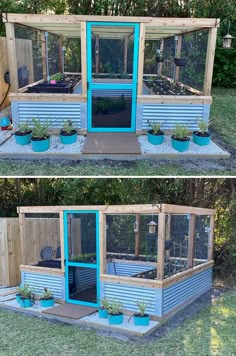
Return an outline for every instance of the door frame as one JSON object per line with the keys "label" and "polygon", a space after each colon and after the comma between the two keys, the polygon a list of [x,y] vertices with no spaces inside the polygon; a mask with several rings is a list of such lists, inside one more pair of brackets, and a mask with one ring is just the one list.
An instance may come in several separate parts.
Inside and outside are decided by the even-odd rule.
{"label": "door frame", "polygon": [[[63,213],[64,237],[64,255],[65,261],[64,259],[65,265],[65,299],[66,303],[77,304],[86,306],[97,307],[99,306],[100,292],[100,247],[99,240],[100,242],[99,219],[99,210],[64,210]],[[90,214],[88,213],[95,214],[96,218],[96,264],[85,263],[75,262],[69,262],[69,257],[68,230],[67,219],[68,214]],[[69,266],[79,267],[83,267],[96,269],[96,279],[97,299],[96,303],[87,302],[83,301],[70,299],[69,294]]]}
{"label": "door frame", "polygon": [[[140,23],[105,22],[87,22],[86,25],[87,51],[87,128],[88,132],[136,132],[136,119],[137,97],[138,71],[139,45],[139,41]],[[134,38],[133,61],[133,78],[131,84],[120,83],[114,84],[104,83],[92,83],[92,35],[91,37],[92,30],[92,26],[102,26],[113,27],[117,26],[122,27],[128,27],[132,26],[134,29]],[[92,128],[92,89],[104,90],[108,89],[131,89],[132,91],[131,123],[131,128],[123,128],[105,127],[107,128],[100,127]]]}

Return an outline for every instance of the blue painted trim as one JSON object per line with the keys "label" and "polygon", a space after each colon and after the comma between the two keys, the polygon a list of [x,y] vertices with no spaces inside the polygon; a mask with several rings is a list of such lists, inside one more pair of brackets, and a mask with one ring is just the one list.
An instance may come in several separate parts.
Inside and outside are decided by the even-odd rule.
{"label": "blue painted trim", "polygon": [[[100,244],[99,243],[100,239],[99,222],[99,211],[95,210],[67,210],[63,212],[64,230],[64,244],[65,262],[66,260],[65,269],[65,298],[66,302],[74,304],[78,304],[88,306],[99,307],[100,293],[100,255],[99,248]],[[69,259],[68,231],[67,220],[67,215],[70,214],[95,214],[96,218],[96,264],[89,264],[77,262],[70,262]],[[69,266],[80,267],[84,267],[89,268],[96,269],[96,279],[97,299],[97,303],[93,303],[76,300],[70,299],[69,294]]]}
{"label": "blue painted trim", "polygon": [[[88,108],[87,112],[88,114],[88,132],[135,132],[136,130],[135,123],[136,125],[136,118],[137,96],[137,88],[138,66],[139,40],[139,35],[140,27],[139,23],[124,23],[102,22],[87,22],[86,32],[87,38],[87,78],[89,87],[87,92]],[[98,84],[92,82],[92,50],[91,52],[92,44],[92,26],[110,26],[125,27],[129,26],[134,28],[134,38],[133,61],[133,76],[131,84],[112,84],[106,83],[102,84]],[[101,128],[92,128],[92,89],[98,89],[102,90],[111,89],[132,89],[132,98],[131,121],[131,128],[115,128],[111,127]]]}

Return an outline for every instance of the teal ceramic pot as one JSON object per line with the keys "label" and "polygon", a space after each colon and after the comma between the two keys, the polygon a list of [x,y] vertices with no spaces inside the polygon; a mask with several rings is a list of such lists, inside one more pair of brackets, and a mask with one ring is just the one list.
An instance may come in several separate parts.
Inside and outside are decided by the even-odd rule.
{"label": "teal ceramic pot", "polygon": [[50,139],[49,135],[46,139],[40,140],[37,139],[37,140],[33,137],[31,137],[31,146],[33,151],[36,152],[43,152],[48,150],[50,146]]}
{"label": "teal ceramic pot", "polygon": [[28,131],[27,133],[23,134],[21,132],[17,131],[15,133],[15,140],[17,144],[22,145],[26,145],[30,144],[32,135],[32,131]]}
{"label": "teal ceramic pot", "polygon": [[150,316],[148,314],[144,314],[142,317],[140,314],[134,314],[134,322],[135,326],[148,326],[150,321]]}
{"label": "teal ceramic pot", "polygon": [[50,307],[54,306],[54,300],[53,298],[51,299],[46,299],[48,300],[42,299],[40,299],[40,306],[43,307]]}
{"label": "teal ceramic pot", "polygon": [[20,303],[20,297],[21,297],[20,293],[17,293],[16,296],[16,300],[19,305]]}
{"label": "teal ceramic pot", "polygon": [[75,131],[73,131],[71,135],[67,135],[60,133],[60,135],[61,143],[66,145],[75,143],[77,138],[77,132]]}
{"label": "teal ceramic pot", "polygon": [[163,143],[164,137],[164,132],[162,131],[160,131],[160,133],[156,135],[152,134],[152,130],[149,130],[148,133],[148,142],[154,145],[159,145]]}
{"label": "teal ceramic pot", "polygon": [[180,152],[184,152],[188,150],[189,148],[190,142],[190,138],[188,138],[188,140],[183,141],[175,139],[174,136],[171,136],[172,147],[176,150]]}
{"label": "teal ceramic pot", "polygon": [[31,299],[24,299],[20,298],[20,306],[23,308],[28,308],[33,306],[33,300]]}
{"label": "teal ceramic pot", "polygon": [[99,318],[105,318],[103,319],[108,318],[108,313],[107,309],[104,309],[98,308],[98,314]]}
{"label": "teal ceramic pot", "polygon": [[194,133],[193,131],[193,142],[198,145],[200,146],[204,146],[210,144],[211,139],[211,135],[210,134],[206,132],[204,136],[202,135],[197,135],[197,132],[199,131],[195,131]]}
{"label": "teal ceramic pot", "polygon": [[110,325],[119,325],[123,323],[123,313],[118,313],[120,314],[109,314],[108,319],[109,326]]}
{"label": "teal ceramic pot", "polygon": [[1,128],[5,128],[9,126],[11,123],[10,119],[7,117],[2,117],[0,120],[0,124]]}

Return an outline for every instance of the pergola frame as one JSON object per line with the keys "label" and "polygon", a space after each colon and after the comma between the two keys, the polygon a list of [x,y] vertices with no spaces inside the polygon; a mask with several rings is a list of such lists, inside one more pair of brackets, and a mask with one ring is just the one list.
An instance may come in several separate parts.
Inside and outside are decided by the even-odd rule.
{"label": "pergola frame", "polygon": [[[64,251],[64,225],[63,212],[68,211],[72,211],[76,212],[83,211],[99,211],[99,231],[100,281],[107,282],[114,282],[140,286],[144,286],[153,288],[170,286],[175,283],[207,269],[213,266],[213,251],[214,229],[215,209],[209,209],[167,204],[153,205],[149,204],[147,205],[115,205],[111,206],[107,205],[100,206],[45,206],[23,207],[18,208],[20,231],[22,264],[19,269],[23,272],[35,272],[59,275],[63,276],[65,271],[64,260],[65,256]],[[112,275],[106,274],[106,215],[127,215],[132,214],[137,216],[141,214],[153,214],[158,214],[158,243],[157,266],[157,280],[147,280],[138,278]],[[27,249],[24,242],[24,221],[26,213],[44,213],[58,213],[60,222],[61,267],[61,271],[49,268],[38,267],[25,264]],[[166,226],[166,216],[171,214],[190,215],[188,252],[187,263],[188,269],[170,277],[164,279],[164,267],[165,245],[165,240],[170,233],[170,224]],[[197,266],[193,267],[194,236],[196,215],[205,215],[210,216],[210,232],[208,244],[208,261]],[[136,241],[136,253],[137,251],[137,239]],[[134,238],[138,239],[137,234]]]}
{"label": "pergola frame", "polygon": [[[208,103],[212,101],[210,97],[216,40],[217,30],[220,22],[218,19],[196,18],[168,18],[162,17],[158,18],[144,17],[101,16],[63,15],[45,15],[23,14],[6,14],[5,19],[7,43],[11,82],[13,94],[10,95],[11,100],[19,100],[24,101],[31,100],[48,101],[52,100],[57,101],[77,101],[79,96],[81,101],[87,102],[87,84],[86,21],[127,22],[140,24],[139,49],[138,82],[138,101],[143,103],[158,102],[162,103],[167,99],[162,96],[152,95],[146,96],[142,95],[144,52],[145,39],[160,39],[163,47],[164,39],[178,34],[180,38],[182,34],[204,29],[208,29],[209,31],[203,92],[197,92],[201,96],[195,97],[187,97],[171,96],[171,102],[178,103],[184,100],[188,103]],[[83,48],[81,55],[82,79],[82,95],[72,94],[68,95],[42,94],[32,94],[24,95],[24,88],[19,89],[18,84],[14,24],[27,26],[41,31],[43,39],[45,31],[65,37],[81,37],[81,48]],[[45,45],[42,41],[43,75],[45,80]],[[116,33],[113,34],[114,38],[128,35],[125,33]],[[178,71],[177,69],[175,79],[178,80]],[[181,39],[180,43],[179,52],[181,49]],[[100,36],[105,35],[100,32]]]}

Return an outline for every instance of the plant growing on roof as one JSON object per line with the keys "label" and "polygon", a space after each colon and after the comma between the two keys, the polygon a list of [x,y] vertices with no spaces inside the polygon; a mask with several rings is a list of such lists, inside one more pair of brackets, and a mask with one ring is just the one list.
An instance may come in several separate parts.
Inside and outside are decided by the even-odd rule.
{"label": "plant growing on roof", "polygon": [[60,138],[62,143],[65,144],[71,144],[75,142],[76,142],[77,136],[77,131],[73,126],[73,124],[71,120],[65,120],[63,124],[63,126],[60,132]]}
{"label": "plant growing on roof", "polygon": [[160,130],[162,123],[156,121],[152,121],[148,120],[148,123],[151,128],[152,129],[148,130],[148,142],[154,145],[158,145],[162,143],[163,143],[164,137],[164,132]]}
{"label": "plant growing on roof", "polygon": [[32,135],[32,131],[29,125],[29,122],[27,121],[21,121],[15,124],[18,128],[15,132],[15,139],[17,144],[24,145],[30,144],[31,137]]}
{"label": "plant growing on roof", "polygon": [[48,120],[44,121],[46,122],[41,122],[39,119],[33,118],[32,121],[33,124],[31,142],[33,151],[38,152],[42,152],[48,150],[50,145],[50,137],[48,131],[49,127],[51,126],[51,122]]}
{"label": "plant growing on roof", "polygon": [[199,130],[194,131],[193,134],[193,142],[201,146],[208,145],[210,142],[211,136],[209,132],[208,131],[208,127],[211,125],[212,121],[213,120],[206,121],[202,119],[197,119],[197,122]]}
{"label": "plant growing on roof", "polygon": [[181,124],[176,124],[176,126],[174,130],[173,129],[173,134],[171,137],[172,147],[176,150],[180,152],[182,152],[187,151],[189,147],[190,139],[188,136],[188,130],[186,126]]}

